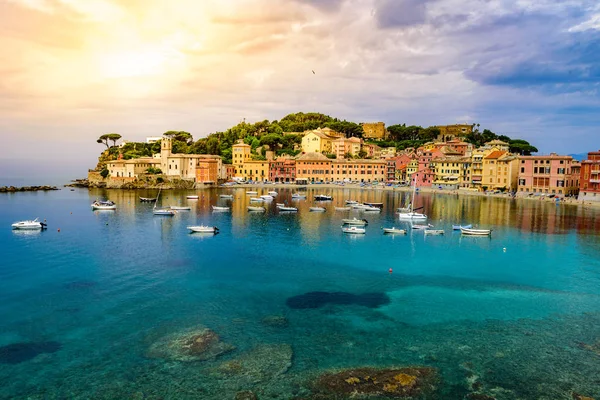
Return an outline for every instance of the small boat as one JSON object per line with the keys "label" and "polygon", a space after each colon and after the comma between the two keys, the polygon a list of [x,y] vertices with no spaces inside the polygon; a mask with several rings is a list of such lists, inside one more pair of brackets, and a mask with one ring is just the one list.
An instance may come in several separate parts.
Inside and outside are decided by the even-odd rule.
{"label": "small boat", "polygon": [[359,226],[363,226],[368,225],[368,221],[365,219],[361,219],[354,218],[350,219],[342,219],[343,224],[350,225]]}
{"label": "small boat", "polygon": [[461,233],[465,235],[478,236],[490,236],[492,231],[491,229],[475,229],[461,228]]}
{"label": "small boat", "polygon": [[424,232],[425,235],[444,235],[445,233],[445,231],[444,230],[436,229],[425,229]]}
{"label": "small boat", "polygon": [[413,221],[426,221],[428,217],[424,214],[418,213],[413,211],[411,212],[403,213],[399,213],[399,218],[400,220]]}
{"label": "small boat", "polygon": [[324,212],[327,210],[323,207],[309,207],[309,210],[312,212]]}
{"label": "small boat", "polygon": [[39,222],[37,217],[36,219],[32,220],[27,220],[16,222],[11,225],[12,229],[17,230],[42,230],[47,228],[47,224],[42,222]]}
{"label": "small boat", "polygon": [[200,198],[199,197],[198,195],[190,195],[186,196],[186,199],[192,200],[196,200]]}
{"label": "small boat", "polygon": [[335,211],[350,211],[351,209],[351,207],[334,207],[335,209]]}
{"label": "small boat", "polygon": [[342,229],[342,232],[350,234],[365,234],[366,232],[365,228],[361,228],[356,226],[354,226],[344,227],[344,226],[340,229]]}
{"label": "small boat", "polygon": [[472,225],[470,224],[466,225],[452,225],[453,230],[458,231],[462,229],[460,228],[471,229],[472,227]]}
{"label": "small boat", "polygon": [[319,195],[315,195],[314,199],[316,200],[314,201],[331,201],[333,199],[332,196],[330,196],[321,194]]}
{"label": "small boat", "polygon": [[406,213],[411,211],[411,204],[409,204],[405,207],[401,207],[397,208],[397,212],[400,213]]}
{"label": "small boat", "polygon": [[211,205],[212,209],[215,212],[226,212],[230,211],[230,207],[223,207]]}
{"label": "small boat", "polygon": [[425,225],[419,224],[414,224],[410,227],[414,230],[422,230],[426,229],[433,228],[433,225],[429,224]]}
{"label": "small boat", "polygon": [[293,194],[292,194],[291,198],[294,199],[306,199],[306,194],[299,193],[295,193]]}
{"label": "small boat", "polygon": [[259,197],[265,201],[270,201],[274,200],[274,197],[270,195],[262,195]]}
{"label": "small boat", "polygon": [[257,206],[248,206],[247,209],[248,211],[253,212],[264,212],[267,210],[263,207]]}
{"label": "small boat", "polygon": [[189,226],[186,228],[192,232],[190,233],[218,233],[219,231],[218,227],[212,226],[208,226],[201,225],[197,226]]}
{"label": "small boat", "polygon": [[284,206],[279,206],[277,207],[279,211],[292,212],[297,212],[298,210],[298,208],[289,206],[282,205]]}
{"label": "small boat", "polygon": [[250,202],[264,202],[265,200],[261,198],[256,198],[252,197],[254,198],[250,198]]}
{"label": "small boat", "polygon": [[92,210],[116,210],[116,204],[109,200],[107,201],[95,201],[91,204]]}
{"label": "small boat", "polygon": [[276,207],[282,207],[286,205],[283,203],[276,203]]}
{"label": "small boat", "polygon": [[279,195],[278,194],[278,192],[274,191],[270,191],[269,190],[268,195],[275,196]]}
{"label": "small boat", "polygon": [[251,195],[256,195],[259,193],[256,191],[246,191],[246,194]]}
{"label": "small boat", "polygon": [[190,211],[191,209],[191,207],[189,206],[169,206],[170,209],[178,211]]}
{"label": "small boat", "polygon": [[219,197],[223,199],[234,199],[234,196],[230,194],[221,194]]}
{"label": "small boat", "polygon": [[174,216],[176,213],[176,211],[168,208],[163,208],[165,209],[153,209],[153,213],[154,215],[163,216]]}
{"label": "small boat", "polygon": [[383,228],[383,233],[386,234],[405,234],[408,232],[404,229],[401,229],[393,227],[391,228]]}
{"label": "small boat", "polygon": [[358,210],[365,212],[379,213],[381,212],[381,208],[368,206],[369,207],[364,207]]}
{"label": "small boat", "polygon": [[364,204],[372,207],[383,208],[383,203],[379,202],[365,202]]}
{"label": "small boat", "polygon": [[345,204],[352,205],[359,204],[358,201],[351,200],[347,200],[346,199]]}
{"label": "small boat", "polygon": [[139,197],[139,200],[142,202],[155,202],[156,200],[156,198],[151,198]]}

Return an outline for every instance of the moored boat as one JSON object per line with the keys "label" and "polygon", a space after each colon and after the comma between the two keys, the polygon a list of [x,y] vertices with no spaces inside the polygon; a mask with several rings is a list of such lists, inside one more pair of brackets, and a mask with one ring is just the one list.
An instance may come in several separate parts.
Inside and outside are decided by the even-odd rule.
{"label": "moored boat", "polygon": [[116,207],[117,208],[115,203],[109,200],[105,201],[100,201],[96,200],[91,204],[92,210],[116,210]]}
{"label": "moored boat", "polygon": [[11,226],[13,230],[40,230],[45,229],[47,228],[47,224],[43,222],[39,222],[37,217],[36,219],[32,220],[26,220],[13,223]]}
{"label": "moored boat", "polygon": [[414,230],[422,230],[426,229],[433,228],[433,225],[429,224],[425,225],[421,224],[414,224],[410,227]]}
{"label": "moored boat", "polygon": [[478,236],[490,236],[492,231],[491,229],[475,229],[461,228],[461,233],[465,235]]}
{"label": "moored boat", "polygon": [[219,197],[223,199],[234,199],[234,196],[230,194],[221,194]]}
{"label": "moored boat", "polygon": [[380,208],[380,209],[383,208],[383,203],[379,202],[364,202],[363,204],[367,205],[368,206]]}
{"label": "moored boat", "polygon": [[445,232],[444,230],[436,229],[425,229],[424,232],[425,235],[441,235],[445,234]]}
{"label": "moored boat", "polygon": [[309,207],[309,211],[314,212],[324,212],[327,210],[323,207]]}
{"label": "moored boat", "polygon": [[405,234],[408,232],[404,229],[402,229],[393,227],[391,228],[383,228],[383,233],[386,234]]}
{"label": "moored boat", "polygon": [[198,225],[200,226],[189,226],[186,228],[192,232],[190,233],[218,233],[219,229],[215,226],[210,227],[212,226]]}
{"label": "moored boat", "polygon": [[153,209],[153,213],[154,215],[163,216],[174,216],[176,213],[176,211],[171,209],[165,208],[161,209]]}
{"label": "moored boat", "polygon": [[261,198],[256,198],[252,197],[254,198],[250,198],[250,202],[264,202],[265,200]]}
{"label": "moored boat", "polygon": [[298,210],[299,209],[295,207],[282,205],[277,207],[279,211],[292,212],[297,212]]}
{"label": "moored boat", "polygon": [[251,195],[256,195],[259,193],[256,191],[246,191],[246,194]]}
{"label": "moored boat", "polygon": [[315,201],[330,201],[333,199],[332,196],[321,194],[314,196]]}
{"label": "moored boat", "polygon": [[197,195],[190,195],[186,196],[186,199],[193,200],[198,200],[199,198],[199,196]]}
{"label": "moored boat", "polygon": [[262,195],[259,197],[265,201],[270,201],[274,200],[274,197],[270,195]]}
{"label": "moored boat", "polygon": [[381,212],[381,208],[369,206],[368,206],[360,209],[359,210],[364,212],[379,213]]}
{"label": "moored boat", "polygon": [[248,211],[253,212],[264,212],[267,210],[263,207],[259,206],[248,206],[247,209]]}
{"label": "moored boat", "polygon": [[351,207],[334,207],[335,211],[350,211],[351,209]]}
{"label": "moored boat", "polygon": [[367,229],[359,227],[355,226],[350,226],[348,227],[342,226],[342,232],[350,234],[365,234]]}
{"label": "moored boat", "polygon": [[362,226],[368,225],[368,221],[365,219],[361,219],[353,218],[351,219],[342,219],[342,223],[347,225]]}
{"label": "moored boat", "polygon": [[346,199],[345,204],[352,205],[358,204],[358,201],[352,200],[347,200]]}
{"label": "moored boat", "polygon": [[173,210],[180,211],[190,211],[191,209],[191,207],[189,206],[171,206],[167,207]]}
{"label": "moored boat", "polygon": [[472,225],[470,224],[466,225],[452,225],[453,229],[454,230],[458,231],[462,229],[460,228],[471,229],[472,227]]}
{"label": "moored boat", "polygon": [[292,194],[291,198],[294,199],[306,199],[306,194],[299,193],[295,193],[293,194]]}
{"label": "moored boat", "polygon": [[139,200],[142,202],[155,202],[156,200],[156,198],[151,198],[139,197]]}
{"label": "moored boat", "polygon": [[212,210],[216,212],[226,212],[230,211],[230,207],[226,207],[216,206],[212,205]]}
{"label": "moored boat", "polygon": [[278,192],[274,191],[270,191],[269,190],[268,195],[275,196],[279,195],[278,194]]}

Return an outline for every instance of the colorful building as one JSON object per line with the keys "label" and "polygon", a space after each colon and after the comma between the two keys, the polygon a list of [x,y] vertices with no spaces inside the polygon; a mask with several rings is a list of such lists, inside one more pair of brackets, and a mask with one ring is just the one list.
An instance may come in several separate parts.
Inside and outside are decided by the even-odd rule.
{"label": "colorful building", "polygon": [[453,190],[458,189],[461,185],[461,180],[464,173],[463,169],[464,165],[460,156],[448,156],[446,157],[437,158],[431,161],[432,170],[436,173],[433,182],[433,187]]}
{"label": "colorful building", "polygon": [[236,170],[235,175],[236,178],[240,178],[246,181],[265,182],[269,180],[270,168],[269,161],[263,160],[251,160],[245,162],[241,165],[235,166]]}
{"label": "colorful building", "polygon": [[535,194],[542,194],[546,195],[553,194],[560,197],[565,196],[576,195],[579,190],[579,184],[581,165],[574,160],[569,156],[563,156],[552,153],[547,156],[518,156],[518,191],[520,195]]}
{"label": "colorful building", "polygon": [[332,141],[332,152],[336,157],[338,159],[344,159],[348,155],[355,157],[360,153],[362,144],[362,140],[360,138],[352,137],[350,138],[337,138]]}
{"label": "colorful building", "polygon": [[482,182],[482,189],[491,190],[511,191],[516,191],[518,182],[518,161],[516,157],[511,155],[505,151],[496,150],[489,153],[487,156],[483,157]]}
{"label": "colorful building", "polygon": [[352,159],[344,160],[336,160],[332,160],[331,168],[333,181],[372,182],[381,182],[387,180],[387,162],[383,160]]}
{"label": "colorful building", "polygon": [[241,165],[245,162],[251,160],[251,146],[244,143],[243,144],[243,140],[239,140],[238,142],[232,146],[232,163],[235,167]]}
{"label": "colorful building", "polygon": [[270,162],[270,167],[269,180],[273,182],[295,182],[296,178],[296,160],[289,158],[279,158],[275,160]]}
{"label": "colorful building", "polygon": [[469,134],[473,132],[473,125],[465,124],[454,124],[456,125],[435,126],[441,131],[437,139],[438,141],[445,142],[455,139],[460,138],[464,138]]}
{"label": "colorful building", "polygon": [[376,122],[374,123],[361,123],[363,130],[363,138],[368,139],[385,140],[387,137],[387,131],[384,122]]}
{"label": "colorful building", "polygon": [[320,153],[313,152],[307,153],[301,155],[296,158],[296,182],[299,183],[329,182],[332,180],[331,175],[331,170],[332,160]]}
{"label": "colorful building", "polygon": [[588,201],[600,201],[600,149],[599,151],[588,153],[587,159],[581,162],[580,183],[579,200]]}

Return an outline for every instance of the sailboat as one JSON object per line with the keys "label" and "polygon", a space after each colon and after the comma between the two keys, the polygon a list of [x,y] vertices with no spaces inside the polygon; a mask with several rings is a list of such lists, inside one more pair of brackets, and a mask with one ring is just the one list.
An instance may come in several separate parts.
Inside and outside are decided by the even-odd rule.
{"label": "sailboat", "polygon": [[160,193],[161,189],[159,189],[159,192],[154,205],[153,209],[153,213],[154,215],[165,216],[174,216],[176,212],[175,210],[168,208],[157,209],[156,206],[157,206],[157,202],[160,196]]}
{"label": "sailboat", "polygon": [[416,178],[413,187],[413,191],[412,198],[410,204],[410,210],[407,212],[399,212],[399,220],[410,221],[426,221],[428,217],[424,214],[416,212],[415,211],[424,208],[420,207],[416,209],[414,207],[414,202],[416,191]]}

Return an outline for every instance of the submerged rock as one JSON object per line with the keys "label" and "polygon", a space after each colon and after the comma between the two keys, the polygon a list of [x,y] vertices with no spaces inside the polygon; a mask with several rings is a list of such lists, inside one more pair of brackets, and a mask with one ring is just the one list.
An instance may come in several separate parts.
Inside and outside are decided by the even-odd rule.
{"label": "submerged rock", "polygon": [[390,303],[390,299],[385,293],[381,292],[358,294],[360,295],[344,292],[310,292],[304,294],[291,297],[287,299],[286,304],[291,308],[296,309],[319,308],[328,304],[341,305],[358,305],[370,308],[376,308]]}
{"label": "submerged rock", "polygon": [[190,362],[214,359],[223,354],[231,351],[236,348],[232,345],[222,342],[217,334],[213,331],[204,327],[190,329],[165,336],[150,346],[146,356],[153,358],[161,358],[176,361]]}
{"label": "submerged rock", "polygon": [[594,400],[594,398],[581,395],[577,393],[574,393],[572,394],[573,400]]}
{"label": "submerged rock", "polygon": [[227,379],[230,378],[239,385],[246,386],[268,381],[281,375],[287,372],[292,364],[293,350],[289,344],[262,344],[232,360],[222,363],[215,369],[214,373],[221,378]]}
{"label": "submerged rock", "polygon": [[258,400],[257,396],[251,391],[241,391],[237,393],[236,392],[235,399],[233,400]]}
{"label": "submerged rock", "polygon": [[262,324],[267,326],[274,327],[287,327],[288,325],[288,321],[286,317],[278,315],[271,315],[262,319]]}
{"label": "submerged rock", "polygon": [[25,342],[15,343],[0,347],[0,363],[7,364],[18,364],[32,359],[41,354],[48,353],[54,353],[61,349],[62,345],[58,342],[51,341],[47,342]]}
{"label": "submerged rock", "polygon": [[387,398],[410,399],[431,399],[437,392],[440,379],[436,369],[427,367],[409,367],[405,368],[384,369],[368,368],[350,369],[335,373],[328,373],[319,377],[313,386],[315,398],[364,398],[378,396]]}

